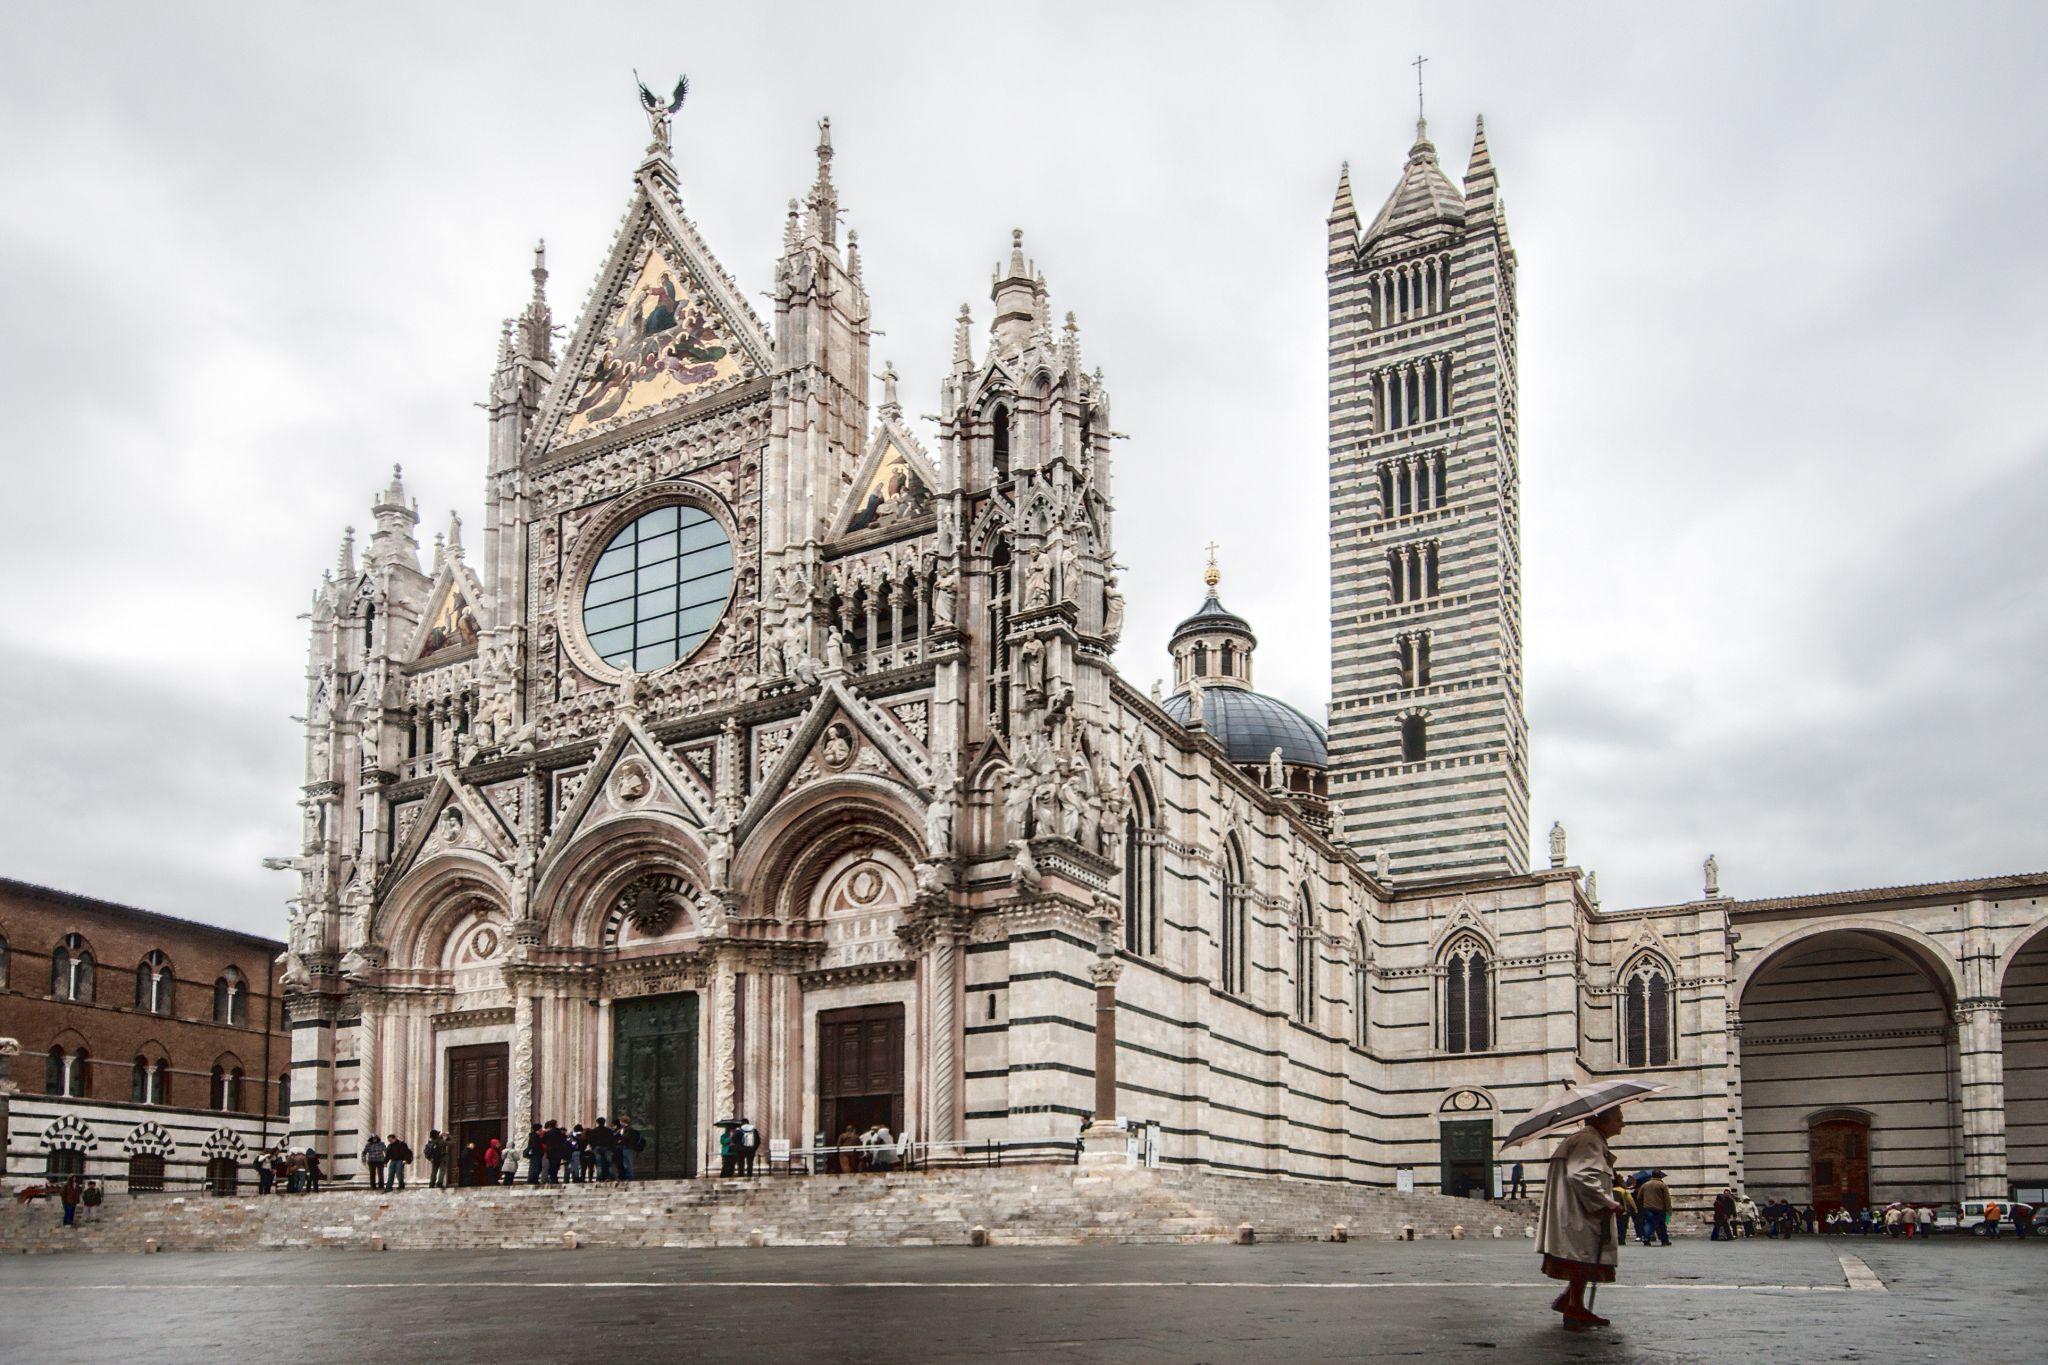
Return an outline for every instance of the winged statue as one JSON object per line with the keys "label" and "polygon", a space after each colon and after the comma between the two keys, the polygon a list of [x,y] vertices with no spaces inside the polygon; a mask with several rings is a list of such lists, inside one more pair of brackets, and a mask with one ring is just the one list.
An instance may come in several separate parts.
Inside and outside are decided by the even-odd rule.
{"label": "winged statue", "polygon": [[645,84],[636,71],[634,73],[641,103],[648,119],[654,145],[666,150],[670,145],[670,121],[683,105],[688,91],[688,80],[686,75],[679,76],[672,95],[666,103]]}

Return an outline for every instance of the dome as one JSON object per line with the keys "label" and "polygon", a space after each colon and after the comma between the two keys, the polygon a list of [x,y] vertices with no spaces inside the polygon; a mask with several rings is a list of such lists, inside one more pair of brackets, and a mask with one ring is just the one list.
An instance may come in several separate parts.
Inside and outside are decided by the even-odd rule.
{"label": "dome", "polygon": [[1169,648],[1188,634],[1230,630],[1256,641],[1248,621],[1223,607],[1212,586],[1205,599],[1197,611],[1177,625],[1169,639]]}
{"label": "dome", "polygon": [[[1274,748],[1280,748],[1284,762],[1327,769],[1327,737],[1324,727],[1287,703],[1267,695],[1236,687],[1205,688],[1203,703],[1204,726],[1222,742],[1233,764],[1265,764]],[[1185,689],[1165,699],[1163,709],[1177,722],[1185,724],[1191,707]]]}

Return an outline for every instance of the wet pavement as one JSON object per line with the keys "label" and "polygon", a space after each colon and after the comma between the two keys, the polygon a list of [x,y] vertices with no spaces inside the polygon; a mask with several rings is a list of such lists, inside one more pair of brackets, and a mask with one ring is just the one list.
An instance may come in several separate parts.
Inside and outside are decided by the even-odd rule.
{"label": "wet pavement", "polygon": [[1557,1286],[1540,1278],[1527,1242],[1168,1247],[676,1250],[587,1249],[533,1252],[297,1252],[16,1257],[0,1264],[0,1357],[10,1361],[525,1361],[720,1358],[736,1361],[1111,1360],[1240,1362],[1426,1356],[1496,1349],[1502,1361],[2041,1360],[2043,1338],[2026,1329],[2048,1284],[2048,1244],[1956,1238],[1906,1244],[1872,1237],[1626,1248],[1621,1280],[1598,1295],[1614,1327],[1569,1334],[1546,1307]]}

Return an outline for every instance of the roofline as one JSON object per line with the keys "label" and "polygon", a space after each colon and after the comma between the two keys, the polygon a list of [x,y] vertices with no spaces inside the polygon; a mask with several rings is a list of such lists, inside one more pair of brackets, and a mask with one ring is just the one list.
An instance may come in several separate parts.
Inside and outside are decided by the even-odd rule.
{"label": "roofline", "polygon": [[1941,900],[1987,892],[2035,890],[2048,895],[2048,871],[1998,875],[1980,878],[1736,900],[1724,897],[1704,898],[1667,905],[1640,907],[1622,913],[1632,914],[1656,911],[1698,910],[1717,906],[1731,916],[1767,914],[1780,911],[1831,908],[1852,905]]}
{"label": "roofline", "polygon": [[136,917],[148,921],[202,932],[271,950],[272,958],[286,950],[286,943],[223,926],[154,911],[43,885],[0,876],[0,893],[17,895],[61,905]]}

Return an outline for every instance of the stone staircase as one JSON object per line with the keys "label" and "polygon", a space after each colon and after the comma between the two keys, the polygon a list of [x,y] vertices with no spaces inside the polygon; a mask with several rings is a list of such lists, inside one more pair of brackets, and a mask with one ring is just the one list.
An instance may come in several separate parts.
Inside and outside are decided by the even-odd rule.
{"label": "stone staircase", "polygon": [[308,1247],[420,1249],[532,1248],[586,1246],[964,1245],[978,1226],[999,1246],[1230,1241],[1247,1222],[1259,1240],[1318,1240],[1341,1223],[1352,1238],[1443,1237],[1460,1225],[1468,1237],[1523,1237],[1531,1219],[1523,1211],[1442,1196],[1339,1186],[1272,1176],[1238,1177],[1203,1170],[1084,1164],[965,1169],[894,1174],[649,1182],[627,1186],[529,1186],[393,1192],[341,1189],[300,1196],[111,1195],[96,1222],[65,1230],[54,1201],[0,1207],[0,1251],[110,1250],[231,1250]]}

